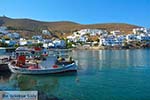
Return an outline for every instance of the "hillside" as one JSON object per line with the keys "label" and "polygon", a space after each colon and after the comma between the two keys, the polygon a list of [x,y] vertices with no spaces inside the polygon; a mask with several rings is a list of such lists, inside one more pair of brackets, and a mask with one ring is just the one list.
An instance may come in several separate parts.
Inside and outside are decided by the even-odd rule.
{"label": "hillside", "polygon": [[[133,25],[122,23],[114,23],[98,24],[93,24],[85,25],[73,22],[67,21],[51,22],[38,21],[29,19],[14,19],[6,17],[0,17],[0,25],[7,26],[12,31],[20,32],[22,35],[23,36],[29,36],[29,37],[36,34],[40,34],[41,30],[46,29],[47,29],[54,35],[60,37],[62,37],[62,35],[66,36],[70,34],[74,31],[79,30],[84,28],[99,29],[106,29],[108,31],[114,30],[118,30],[118,29],[122,31],[122,32],[127,34],[132,32],[132,29],[140,26]],[[62,34],[62,33],[66,33],[67,34]]]}

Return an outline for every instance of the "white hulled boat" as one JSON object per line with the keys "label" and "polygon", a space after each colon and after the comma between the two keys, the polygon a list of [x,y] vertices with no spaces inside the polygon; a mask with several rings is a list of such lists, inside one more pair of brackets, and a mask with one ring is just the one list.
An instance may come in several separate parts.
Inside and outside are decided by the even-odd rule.
{"label": "white hulled boat", "polygon": [[37,67],[37,64],[27,64],[23,66],[25,67],[21,67],[14,65],[16,64],[12,64],[14,63],[12,62],[8,64],[9,68],[11,71],[11,72],[21,74],[51,74],[60,73],[73,71],[77,71],[77,67],[75,63],[74,62],[69,64],[61,65],[53,65],[48,68],[43,67],[39,65]]}
{"label": "white hulled boat", "polygon": [[71,59],[73,58],[66,59],[56,56],[58,57],[54,56],[52,57],[46,62],[50,62],[48,64],[48,66],[44,64],[42,66],[37,60],[33,60],[32,63],[30,60],[26,60],[26,56],[24,55],[20,55],[16,60],[12,60],[8,65],[8,66],[11,71],[11,72],[15,73],[24,74],[50,74],[61,73],[71,71],[77,71],[77,66],[74,60]]}

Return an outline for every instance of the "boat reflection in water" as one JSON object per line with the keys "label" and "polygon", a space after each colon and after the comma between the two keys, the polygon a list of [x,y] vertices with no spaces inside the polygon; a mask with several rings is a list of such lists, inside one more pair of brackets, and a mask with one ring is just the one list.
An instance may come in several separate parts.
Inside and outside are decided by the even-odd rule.
{"label": "boat reflection in water", "polygon": [[[63,82],[62,82],[64,78],[68,77],[69,78],[73,78],[75,81],[77,73],[73,72],[69,72],[67,73],[60,74],[44,75],[30,75],[14,74],[10,74],[9,77],[6,73],[4,76],[0,76],[3,77],[3,82],[0,82],[0,86],[5,86],[5,88],[1,88],[1,89],[7,91],[7,90],[11,90],[28,91],[38,91],[38,94],[39,100],[50,100],[48,99],[60,100],[60,98],[56,97],[60,94],[57,94],[57,90],[58,92],[61,86],[62,87],[61,85],[63,85]],[[6,82],[7,84],[3,83]]]}
{"label": "boat reflection in water", "polygon": [[8,81],[9,81],[10,75],[11,77],[11,72],[0,72],[0,83],[4,83]]}

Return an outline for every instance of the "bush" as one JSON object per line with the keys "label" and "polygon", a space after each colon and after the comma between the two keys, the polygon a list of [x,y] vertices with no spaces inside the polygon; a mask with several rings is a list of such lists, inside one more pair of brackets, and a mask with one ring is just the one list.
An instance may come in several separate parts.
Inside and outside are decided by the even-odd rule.
{"label": "bush", "polygon": [[72,42],[68,42],[66,45],[67,48],[72,48]]}

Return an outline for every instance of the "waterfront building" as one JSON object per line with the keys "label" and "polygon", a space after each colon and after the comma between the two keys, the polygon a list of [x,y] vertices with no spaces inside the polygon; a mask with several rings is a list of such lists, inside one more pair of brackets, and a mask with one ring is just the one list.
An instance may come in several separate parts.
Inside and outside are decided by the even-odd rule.
{"label": "waterfront building", "polygon": [[5,43],[9,45],[7,46],[13,46],[18,43],[17,42],[16,40],[15,40],[5,40]]}
{"label": "waterfront building", "polygon": [[55,45],[54,44],[52,40],[48,39],[43,39],[43,40],[42,44],[43,42],[43,47],[46,48],[54,48]]}
{"label": "waterfront building", "polygon": [[20,45],[22,46],[27,45],[27,40],[23,38],[20,38],[19,42],[19,46]]}
{"label": "waterfront building", "polygon": [[56,48],[58,47],[59,49],[59,47],[62,48],[66,47],[66,44],[64,40],[55,39],[54,41],[53,39],[53,43]]}
{"label": "waterfront building", "polygon": [[133,34],[127,34],[126,37],[127,42],[134,41],[138,40],[137,39],[137,35]]}
{"label": "waterfront building", "polygon": [[142,41],[149,41],[150,39],[150,35],[146,34],[142,34],[144,33],[137,35],[137,40]]}
{"label": "waterfront building", "polygon": [[122,43],[123,43],[125,38],[124,38],[120,36],[121,37],[116,37],[113,35],[109,35],[105,37],[100,37],[99,45],[102,46],[109,46],[122,45]]}
{"label": "waterfront building", "polygon": [[54,48],[55,46],[52,42],[50,43],[43,43],[43,47],[46,48]]}

